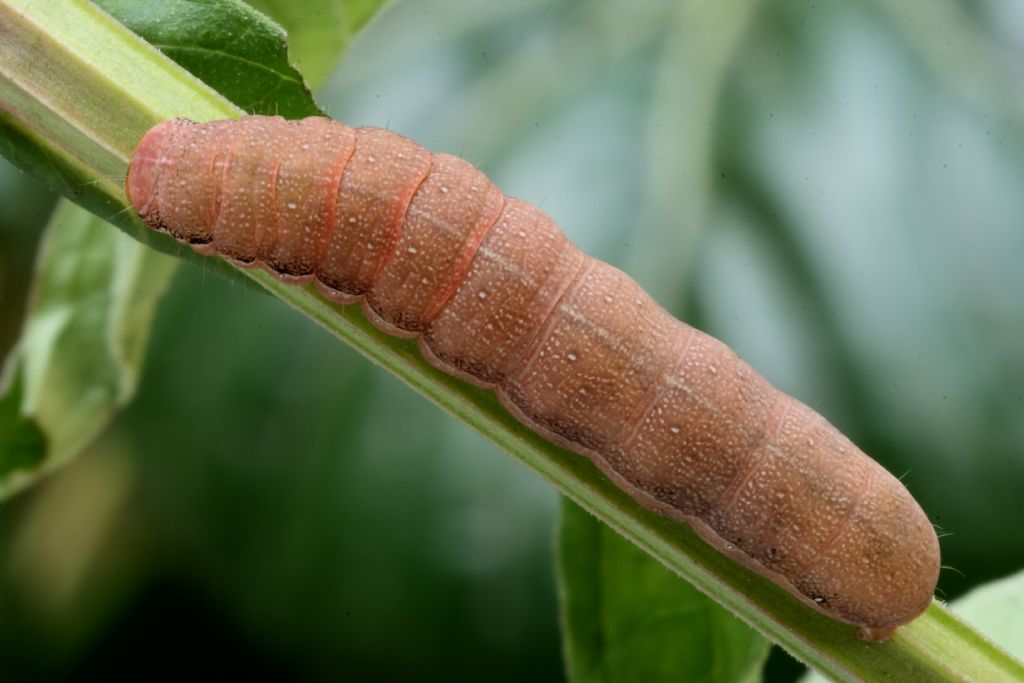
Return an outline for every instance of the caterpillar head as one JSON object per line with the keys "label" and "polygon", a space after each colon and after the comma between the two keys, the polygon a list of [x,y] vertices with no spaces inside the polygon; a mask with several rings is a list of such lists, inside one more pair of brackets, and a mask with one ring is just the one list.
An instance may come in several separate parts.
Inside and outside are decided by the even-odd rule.
{"label": "caterpillar head", "polygon": [[163,169],[172,164],[175,160],[162,153],[167,143],[181,128],[195,124],[185,119],[174,119],[160,123],[149,130],[139,142],[133,155],[125,182],[125,192],[129,201],[146,223],[155,227],[159,226],[159,218],[154,215],[154,205],[156,181]]}

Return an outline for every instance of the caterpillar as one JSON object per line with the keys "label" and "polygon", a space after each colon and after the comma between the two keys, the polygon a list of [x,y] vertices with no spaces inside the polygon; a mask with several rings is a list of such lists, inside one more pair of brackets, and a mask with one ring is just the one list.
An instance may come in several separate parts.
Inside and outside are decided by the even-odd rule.
{"label": "caterpillar", "polygon": [[544,212],[524,201],[504,196],[480,171],[458,157],[430,153],[397,133],[375,128],[355,128],[321,117],[294,121],[251,115],[238,121],[193,122],[181,119],[162,122],[145,133],[132,157],[126,179],[126,196],[145,223],[204,253],[215,253],[243,267],[259,266],[288,283],[312,283],[330,301],[362,304],[370,320],[390,334],[416,338],[424,355],[435,367],[494,391],[514,417],[549,440],[587,457],[645,508],[691,525],[707,542],[835,620],[858,626],[858,637],[879,642],[923,612],[932,599],[939,571],[939,546],[932,524],[904,486],[813,410],[775,388],[721,342],[673,318],[626,274],[579,251]]}

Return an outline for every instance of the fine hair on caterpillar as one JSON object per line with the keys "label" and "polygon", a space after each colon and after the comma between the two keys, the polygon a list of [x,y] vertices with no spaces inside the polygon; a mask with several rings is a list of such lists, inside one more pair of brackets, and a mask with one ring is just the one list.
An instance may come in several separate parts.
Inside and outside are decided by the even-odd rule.
{"label": "fine hair on caterpillar", "polygon": [[928,519],[903,485],[810,408],[776,389],[721,342],[673,318],[626,274],[579,251],[546,214],[526,202],[504,196],[481,172],[457,157],[430,153],[397,133],[374,128],[355,129],[319,116],[299,121],[256,116],[201,124],[175,119],[153,127],[138,144],[126,180],[127,197],[146,223],[205,253],[215,253],[243,266],[258,266],[288,282],[313,282],[325,297],[342,303],[361,302],[370,320],[389,333],[417,338],[424,356],[437,368],[493,390],[516,418],[553,442],[591,459],[606,475],[647,509],[690,524],[706,541],[830,617],[858,626],[860,637],[880,641],[922,612],[931,601],[939,571],[939,543]]}

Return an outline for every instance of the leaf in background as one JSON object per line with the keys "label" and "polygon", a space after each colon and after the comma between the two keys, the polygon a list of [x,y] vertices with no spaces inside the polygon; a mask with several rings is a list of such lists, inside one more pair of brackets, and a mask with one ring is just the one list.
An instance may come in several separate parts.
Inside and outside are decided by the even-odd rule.
{"label": "leaf in background", "polygon": [[[999,3],[981,4],[976,7],[953,0],[916,0],[894,3],[880,0],[871,1],[903,37],[906,45],[949,89],[996,120],[1004,120],[1019,134],[1024,126],[1024,92],[1020,87],[1019,72],[1011,51],[1004,52],[999,42],[993,40],[994,29],[985,27],[985,23],[1016,23],[1008,20],[1009,12],[1000,17]],[[979,19],[978,15],[989,15],[989,22]]]}
{"label": "leaf in background", "polygon": [[648,126],[649,187],[636,219],[638,241],[630,251],[626,265],[627,272],[641,274],[640,282],[664,307],[678,315],[684,308],[686,293],[679,283],[687,283],[699,236],[708,224],[707,212],[710,204],[712,159],[720,109],[721,92],[753,19],[762,5],[758,0],[742,0],[728,3],[679,3],[673,16],[665,20],[672,23],[659,57],[657,80]]}
{"label": "leaf in background", "polygon": [[[1009,577],[980,586],[949,605],[949,610],[1001,648],[1010,655],[1019,659],[1024,659],[1024,571]],[[812,671],[800,679],[800,683],[825,683],[828,679]],[[963,628],[963,636],[984,640]],[[1018,681],[1018,677],[1008,675],[997,680]],[[951,645],[950,652],[952,657],[956,647]]]}
{"label": "leaf in background", "polygon": [[950,610],[978,629],[995,643],[1017,658],[1024,660],[1024,570],[1009,577],[986,584],[971,591],[951,604]]}
{"label": "leaf in background", "polygon": [[557,552],[561,617],[568,676],[573,683],[615,683],[621,681],[694,681],[727,683],[758,680],[771,644],[704,595],[571,501],[563,498]]}
{"label": "leaf in background", "polygon": [[[141,364],[156,301],[173,274],[177,263],[106,229],[103,221],[66,202],[57,208],[36,276],[36,300],[29,312],[12,382],[0,418],[0,497],[12,493],[50,469],[70,459],[102,429],[114,412],[130,398]],[[222,89],[239,106],[296,117],[320,113],[299,74],[288,63],[284,31],[239,0],[207,0],[203,2],[130,2],[103,0],[103,8],[153,42],[209,85]],[[13,116],[0,124],[3,151],[23,168],[28,167],[69,195],[101,215],[114,217],[134,235],[174,253],[182,253],[181,246],[148,230],[140,231],[134,217],[120,212],[120,179],[125,171],[115,154],[103,173],[114,176],[108,184],[88,181],[93,172],[79,158],[51,149]],[[90,80],[72,71],[66,75],[71,88],[89,88]],[[211,270],[233,275],[236,271],[215,258]],[[53,107],[64,115],[76,103],[71,92],[66,103]],[[22,53],[24,67],[31,68],[31,55]],[[85,138],[82,145],[112,146]],[[57,39],[52,45],[39,41],[41,50],[61,45]],[[18,113],[31,120],[31,111]]]}
{"label": "leaf in background", "polygon": [[307,81],[316,88],[326,80],[346,47],[364,26],[387,4],[388,0],[309,0],[299,3],[289,0],[248,0],[249,4],[261,11],[283,26],[287,33],[289,51],[295,64],[300,68]]}
{"label": "leaf in background", "polygon": [[[97,0],[97,4],[181,66],[248,113],[298,118],[321,114],[300,74],[288,61],[288,47],[284,30],[266,17],[239,0]],[[295,3],[304,9],[305,3]]]}
{"label": "leaf in background", "polygon": [[23,373],[16,371],[9,384],[0,395],[0,483],[17,471],[33,468],[44,459],[46,447],[46,438],[36,421],[21,415],[21,405],[23,393]]}
{"label": "leaf in background", "polygon": [[[177,264],[173,259],[145,248],[109,227],[103,220],[65,201],[55,213],[42,247],[33,300],[28,311],[22,342],[15,360],[15,379],[2,402],[5,415],[13,401],[18,401],[21,420],[19,443],[26,444],[26,424],[35,424],[41,432],[32,444],[37,450],[30,467],[0,469],[0,496],[9,494],[71,458],[101,430],[116,410],[128,400],[134,390],[155,306]],[[39,438],[45,438],[45,453],[40,447]]]}

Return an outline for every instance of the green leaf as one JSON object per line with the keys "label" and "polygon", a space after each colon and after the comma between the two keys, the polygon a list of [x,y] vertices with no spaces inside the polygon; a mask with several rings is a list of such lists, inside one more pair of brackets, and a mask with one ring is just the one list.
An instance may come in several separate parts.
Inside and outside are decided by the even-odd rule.
{"label": "green leaf", "polygon": [[[946,681],[972,676],[979,680],[1024,680],[1024,666],[997,650],[935,603],[916,622],[900,629],[889,644],[868,644],[853,639],[854,629],[815,612],[766,579],[747,570],[702,542],[690,528],[645,510],[599,472],[588,460],[556,447],[515,421],[500,405],[493,393],[471,387],[429,366],[417,352],[414,342],[394,339],[373,327],[356,308],[331,305],[307,287],[287,286],[261,271],[246,271],[246,275],[506,450],[636,545],[804,661],[842,680]],[[82,170],[112,202],[125,206],[120,186],[131,151],[150,120],[178,115],[200,120],[233,114],[237,111],[186,73],[172,67],[91,6],[70,0],[57,6],[32,0],[0,0],[0,23],[6,31],[0,46],[0,116],[25,139],[45,148],[59,163]]]}
{"label": "green leaf", "polygon": [[[8,26],[26,42],[4,42],[6,80],[0,82],[5,101],[32,103],[33,90],[44,85],[55,93],[46,103],[0,114],[0,146],[11,160],[100,216],[113,218],[128,234],[167,253],[183,254],[237,280],[238,272],[218,259],[192,256],[177,243],[142,226],[125,207],[121,186],[125,159],[135,141],[152,123],[184,113],[178,107],[190,103],[193,118],[223,118],[236,112],[209,92],[182,81],[176,70],[173,79],[162,78],[174,68],[92,6],[82,3],[53,12],[45,32],[26,15],[11,11]],[[9,494],[73,457],[103,426],[132,393],[156,299],[173,273],[176,261],[160,258],[137,243],[112,234],[96,219],[69,204],[58,211],[36,277],[37,298],[29,316],[7,403],[19,401],[23,368],[27,372],[26,401],[18,405],[19,422],[11,422],[9,439],[18,439],[19,450],[5,448],[0,494]],[[230,89],[243,102],[255,92],[269,93],[266,74],[291,70],[275,80],[290,83],[289,91],[280,90],[286,115],[300,116],[318,111],[297,73],[287,65],[283,31],[257,12],[234,0],[203,4],[210,17],[188,3],[108,3],[108,9],[137,24],[151,38],[173,45],[182,59],[201,55],[190,64],[200,78]],[[124,108],[125,94],[111,76],[121,65],[104,57],[111,42],[149,68],[152,91]],[[53,148],[39,129],[64,130],[82,154]],[[242,33],[248,38],[216,45],[212,37]],[[101,98],[108,103],[112,116],[102,117],[96,107]],[[241,66],[261,72],[262,83],[239,70]],[[58,278],[78,279],[69,290]],[[264,58],[272,65],[265,68],[251,58]],[[31,73],[31,78],[18,77],[19,71]]]}
{"label": "green leaf", "polygon": [[24,391],[23,374],[18,367],[7,385],[0,394],[0,490],[2,490],[2,482],[20,471],[32,469],[43,461],[46,450],[46,438],[36,420],[22,415],[21,406]]}
{"label": "green leaf", "polygon": [[288,35],[289,50],[294,61],[311,84],[316,87],[324,82],[336,64],[345,47],[386,4],[389,0],[306,0],[300,3],[293,0],[249,0],[249,4],[263,12],[284,27]]}
{"label": "green leaf", "polygon": [[1024,570],[1009,577],[980,586],[953,602],[950,607],[953,612],[978,629],[996,644],[1017,658],[1024,659]]}
{"label": "green leaf", "polygon": [[[288,48],[284,29],[239,0],[96,0],[97,4],[181,66],[199,78],[247,113],[298,118],[324,114],[315,104],[302,76],[288,61]],[[304,3],[292,3],[303,8]]]}
{"label": "green leaf", "polygon": [[623,681],[681,681],[729,683],[760,680],[761,668],[767,656],[770,644],[738,619],[593,517],[570,501],[563,499],[557,547],[560,604],[565,656],[569,679],[575,683],[615,683]]}
{"label": "green leaf", "polygon": [[[1003,648],[1011,657],[1024,658],[1024,571],[1009,577],[980,586],[950,604],[950,611],[966,622],[958,626],[966,638],[981,638],[969,632],[966,624],[970,624],[997,646]],[[1013,681],[1021,680],[1019,672],[1009,670],[1001,674],[993,672],[991,678],[979,678],[974,680]],[[828,679],[812,671],[801,679],[801,683],[820,683]],[[949,643],[951,668],[955,664],[957,643]]]}
{"label": "green leaf", "polygon": [[[110,227],[101,219],[66,201],[55,212],[43,243],[35,284],[35,294],[28,313],[11,386],[0,402],[0,425],[13,425],[17,449],[0,451],[0,497],[12,493],[76,455],[102,428],[131,395],[136,384],[155,306],[177,265],[173,259],[143,247]],[[4,426],[0,426],[0,438],[7,442]],[[18,422],[11,419],[16,404]]]}
{"label": "green leaf", "polygon": [[[141,361],[155,303],[172,274],[176,263],[106,230],[97,219],[69,204],[59,208],[38,268],[36,306],[29,312],[24,343],[14,364],[16,373],[3,402],[6,410],[0,435],[0,496],[9,494],[74,456],[102,427],[131,394]],[[320,113],[297,71],[288,65],[284,30],[238,0],[206,0],[202,2],[126,2],[106,0],[100,4],[205,82],[224,90],[238,105],[293,117]],[[184,254],[236,279],[242,277],[219,259],[196,258],[173,241],[142,226],[126,208],[118,184],[97,182],[95,168],[59,150],[13,115],[0,122],[7,134],[0,137],[0,144],[11,159],[102,216],[111,216],[131,235],[168,253]],[[27,68],[38,78],[37,67],[75,47],[83,57],[103,41],[102,34],[84,34],[83,27],[107,28],[127,53],[138,45],[137,40],[85,4],[69,8],[69,16],[80,10],[81,25],[60,14],[50,15],[49,32],[31,45],[10,44],[11,72]],[[75,93],[87,98],[86,89],[113,90],[118,84],[83,67],[54,75],[52,86],[61,88],[59,103],[22,109],[21,116],[82,129],[72,112],[88,117],[91,110],[75,110]],[[34,86],[29,79],[12,78],[2,85],[15,102]],[[161,82],[167,64],[154,60],[149,65],[156,85]],[[35,29],[25,16],[12,15],[12,24],[29,34]],[[110,130],[106,139],[80,138],[83,149],[94,143],[103,148],[116,133]],[[180,94],[178,76],[158,92]],[[30,372],[26,400],[22,401],[22,370]],[[150,102],[170,108],[178,104],[154,96]],[[220,118],[235,113],[225,106],[223,113],[209,113],[205,118]],[[132,107],[132,115],[143,115],[145,107]],[[149,125],[139,123],[138,136]],[[207,107],[196,101],[199,113]],[[123,166],[114,177],[123,177]]]}

